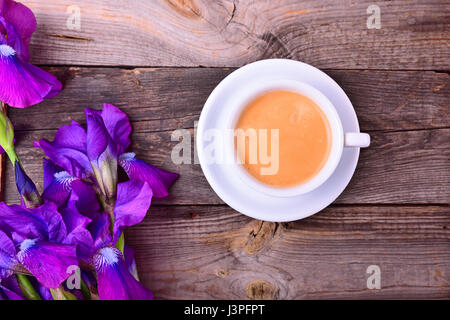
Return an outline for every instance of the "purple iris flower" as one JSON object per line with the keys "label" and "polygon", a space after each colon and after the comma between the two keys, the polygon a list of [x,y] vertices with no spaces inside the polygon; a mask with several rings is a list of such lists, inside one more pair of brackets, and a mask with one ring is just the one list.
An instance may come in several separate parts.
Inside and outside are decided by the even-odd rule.
{"label": "purple iris flower", "polygon": [[105,300],[148,300],[153,298],[152,292],[150,291],[138,281],[136,267],[134,259],[134,252],[129,248],[125,246],[124,254],[114,246],[122,231],[122,227],[134,225],[142,221],[149,209],[152,195],[152,191],[146,182],[130,181],[118,184],[117,197],[117,201],[114,210],[113,238],[109,236],[110,226],[110,220],[106,214],[97,213],[92,226],[91,230],[94,241],[95,252],[92,257],[92,263],[97,275],[97,288],[100,299]]}
{"label": "purple iris flower", "polygon": [[11,0],[0,0],[0,100],[13,107],[25,108],[38,103],[45,99],[53,97],[61,91],[62,87],[61,83],[52,75],[41,69],[29,63],[30,56],[28,47],[30,39],[36,28],[36,20],[34,15],[31,10],[22,4]]}
{"label": "purple iris flower", "polygon": [[76,246],[64,243],[67,236],[67,230],[62,217],[57,210],[56,205],[51,203],[47,203],[35,209],[28,209],[21,206],[15,205],[8,206],[4,203],[0,203],[0,239],[2,250],[0,250],[0,270],[5,273],[23,272],[25,270],[32,274],[43,285],[48,288],[57,288],[68,277],[67,268],[73,265],[78,265],[78,260],[76,254]]}
{"label": "purple iris flower", "polygon": [[40,147],[53,163],[64,169],[66,171],[72,176],[82,179],[87,178],[93,175],[92,167],[87,156],[86,139],[87,135],[85,130],[81,125],[74,121],[69,125],[65,125],[60,128],[55,135],[54,139],[51,143],[47,139],[42,139],[38,142],[34,142],[36,147]]}
{"label": "purple iris flower", "polygon": [[[114,222],[112,227],[108,215],[100,210],[94,189],[79,181],[72,183],[72,193],[69,202],[73,201],[73,206],[90,218],[91,223],[86,226],[90,232],[93,243],[91,251],[85,250],[91,254],[91,263],[95,269],[97,276],[97,282],[99,298],[104,300],[127,299],[151,299],[154,295],[134,278],[136,274],[133,251],[126,248],[123,253],[114,246],[124,227],[135,225],[143,220],[151,204],[152,191],[146,182],[130,181],[119,183],[117,189],[117,199],[114,209]],[[113,233],[111,238],[111,228]]]}
{"label": "purple iris flower", "polygon": [[[116,194],[117,178],[118,155],[121,147],[120,140],[116,144],[107,128],[108,120],[112,117],[106,117],[103,119],[101,112],[90,109],[85,109],[87,132],[87,155],[93,169],[97,181],[101,190],[109,199],[114,198]],[[114,121],[113,126],[121,124],[119,119],[111,118]],[[131,128],[128,123],[129,130],[123,130],[125,135],[129,135]],[[111,133],[114,134],[114,127]]]}
{"label": "purple iris flower", "polygon": [[116,242],[122,232],[123,227],[135,225],[143,220],[150,206],[153,192],[147,182],[143,182],[135,180],[119,183],[117,190],[117,199],[114,210],[113,236],[112,241],[108,245],[108,241],[95,241],[97,249],[93,257],[93,263],[97,274],[98,292],[101,299],[111,300],[122,299],[145,300],[153,298],[153,294],[140,283],[137,278],[137,272],[134,257],[134,252],[129,248],[125,246],[123,253],[112,245]]}
{"label": "purple iris flower", "polygon": [[46,201],[51,201],[59,206],[65,203],[70,194],[72,188],[71,186],[74,181],[79,179],[72,177],[68,172],[56,165],[51,161],[44,158],[43,161],[44,185],[44,191],[41,197]]}
{"label": "purple iris flower", "polygon": [[111,247],[105,247],[98,250],[94,257],[94,261],[98,279],[98,291],[100,299],[109,300],[148,300],[153,299],[153,294],[134,278],[134,276],[130,273],[122,254],[117,248]]}
{"label": "purple iris flower", "polygon": [[49,158],[73,177],[82,179],[90,178],[96,181],[102,193],[109,197],[114,196],[116,192],[117,176],[117,163],[121,166],[132,180],[147,182],[152,190],[154,197],[159,198],[167,196],[169,188],[178,177],[178,174],[162,170],[136,158],[134,153],[124,153],[130,144],[131,125],[126,114],[116,107],[105,103],[102,111],[86,109],[87,132],[81,125],[73,121],[72,124],[61,127],[57,132],[52,142],[45,139],[35,142],[35,146],[40,147]]}
{"label": "purple iris flower", "polygon": [[[34,184],[24,172],[19,162],[15,165],[17,186],[27,207],[0,203],[0,296],[14,297],[14,273],[32,274],[38,282],[34,284],[44,299],[51,299],[48,288],[58,288],[69,275],[67,271],[69,266],[82,265],[82,279],[91,280],[86,287],[98,292],[99,299],[153,299],[153,294],[138,281],[134,252],[122,243],[123,228],[142,222],[147,213],[153,197],[167,196],[169,188],[179,175],[157,168],[135,157],[135,153],[125,153],[130,144],[131,125],[126,115],[116,107],[105,104],[102,111],[86,109],[87,130],[75,122],[60,128],[52,142],[42,139],[35,145],[43,149],[49,159],[44,159],[44,191],[41,198]],[[117,169],[120,164],[130,179],[119,183]],[[81,293],[77,290],[74,295]]]}
{"label": "purple iris flower", "polygon": [[44,201],[50,201],[46,194],[52,194],[47,190],[52,190],[56,193],[50,197],[58,200],[64,222],[67,232],[63,242],[76,246],[77,257],[86,264],[90,264],[96,272],[99,298],[104,299],[149,299],[153,297],[152,293],[137,281],[137,273],[133,251],[126,246],[123,254],[114,246],[122,232],[124,227],[135,225],[143,220],[151,204],[153,192],[148,183],[136,180],[131,180],[117,184],[117,194],[113,212],[113,220],[101,208],[95,190],[90,182],[75,178],[65,183],[66,188],[56,188],[56,184],[64,185],[59,178],[63,169],[54,164],[50,160],[44,159],[44,189],[43,197]]}

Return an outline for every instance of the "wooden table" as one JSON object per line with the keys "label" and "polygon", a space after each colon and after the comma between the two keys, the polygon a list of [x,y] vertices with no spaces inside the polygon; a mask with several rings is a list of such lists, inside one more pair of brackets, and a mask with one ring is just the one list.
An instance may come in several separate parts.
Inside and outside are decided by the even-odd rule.
{"label": "wooden table", "polygon": [[[31,176],[42,188],[41,151],[32,147],[33,139],[52,138],[57,128],[73,119],[84,123],[83,108],[88,107],[100,108],[103,102],[113,103],[126,111],[133,123],[133,149],[140,158],[181,175],[168,198],[155,201],[145,222],[127,231],[127,242],[135,248],[141,280],[161,299],[269,299],[450,298],[450,125],[449,112],[450,84],[450,4],[449,0],[381,1],[349,0],[280,0],[276,1],[216,0],[119,1],[115,0],[25,0],[38,17],[38,29],[32,40],[32,61],[57,75],[64,84],[64,91],[56,97],[26,111],[10,109],[9,113],[16,128],[18,153]],[[217,197],[206,181],[198,164],[173,165],[170,158],[172,147],[178,143],[170,138],[175,129],[185,128],[192,132],[207,96],[219,82],[237,67],[256,60],[274,57],[289,58],[305,62],[322,69],[340,84],[352,101],[360,121],[361,130],[372,134],[372,146],[362,151],[356,173],[347,189],[330,207],[307,219],[289,223],[270,223],[251,219],[232,210]],[[367,267],[377,264],[381,271],[381,289],[367,289]],[[18,202],[11,168],[8,163],[5,196],[9,204]],[[381,29],[367,28],[367,20],[374,13],[367,8],[375,3],[380,8]],[[77,12],[77,5],[81,12],[80,29],[70,15]]]}

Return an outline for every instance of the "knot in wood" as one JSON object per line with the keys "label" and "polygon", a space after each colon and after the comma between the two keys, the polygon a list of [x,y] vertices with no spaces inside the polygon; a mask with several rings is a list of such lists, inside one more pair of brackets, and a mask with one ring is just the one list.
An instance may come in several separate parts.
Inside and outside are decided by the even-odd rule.
{"label": "knot in wood", "polygon": [[247,295],[250,299],[259,300],[270,300],[277,299],[279,290],[272,284],[270,282],[260,279],[259,280],[255,280],[251,282],[246,285],[245,290]]}
{"label": "knot in wood", "polygon": [[196,19],[201,18],[201,15],[200,10],[193,0],[166,0],[171,7],[172,8],[178,13],[181,15],[187,17],[185,18]]}
{"label": "knot in wood", "polygon": [[244,246],[244,250],[249,254],[255,254],[266,248],[270,247],[271,242],[279,230],[279,223],[254,220],[250,225],[250,229],[247,240]]}

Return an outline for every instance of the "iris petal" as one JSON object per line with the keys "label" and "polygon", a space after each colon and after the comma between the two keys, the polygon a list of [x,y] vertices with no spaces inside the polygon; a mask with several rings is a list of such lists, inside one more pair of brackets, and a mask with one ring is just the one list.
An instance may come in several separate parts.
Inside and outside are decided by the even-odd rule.
{"label": "iris petal", "polygon": [[60,242],[66,235],[66,228],[61,216],[57,210],[56,204],[50,203],[46,203],[40,207],[33,209],[24,208],[18,205],[13,205],[9,206],[2,202],[0,205],[0,227],[3,231],[14,232],[24,238],[31,239],[40,239]]}
{"label": "iris petal", "polygon": [[24,235],[25,237],[34,238],[46,237],[47,233],[47,226],[45,222],[38,215],[34,215],[31,211],[22,207],[18,205],[13,205],[9,206],[2,202],[0,205],[0,228],[5,231],[8,232],[16,231]]}
{"label": "iris petal", "polygon": [[44,151],[46,155],[57,163],[62,167],[72,176],[83,179],[84,178],[88,178],[92,173],[92,169],[86,155],[78,150],[53,145],[49,142],[43,139],[39,143],[39,147]]}
{"label": "iris petal", "polygon": [[121,253],[118,249],[111,247],[103,247],[94,256],[94,264],[97,272],[98,290],[100,299],[105,300],[149,300],[153,299],[153,294],[143,285],[137,281],[129,271],[124,261]]}
{"label": "iris petal", "polygon": [[65,125],[61,127],[56,133],[53,143],[58,146],[72,149],[77,150],[81,152],[86,152],[86,131],[80,124],[73,120],[70,125]]}
{"label": "iris petal", "polygon": [[[13,54],[17,57],[17,59],[23,62],[27,63],[29,59],[28,47],[22,39],[18,33],[13,25],[7,21],[4,17],[0,15],[0,44],[3,44],[12,49]],[[4,47],[0,49],[3,55],[8,56],[13,55],[10,53],[6,52]],[[7,52],[9,50],[6,48]]]}
{"label": "iris petal", "polygon": [[103,212],[98,214],[89,226],[89,230],[91,234],[94,241],[94,247],[97,249],[109,244],[112,242],[112,238],[110,234],[110,219],[107,213]]}
{"label": "iris petal", "polygon": [[47,156],[56,164],[64,169],[72,176],[79,178],[88,178],[92,173],[92,167],[86,153],[86,132],[84,128],[73,120],[70,125],[62,126],[57,132],[53,141],[51,142],[45,139],[41,139],[39,142],[35,142],[35,146],[41,148]]}
{"label": "iris petal", "polygon": [[58,205],[62,205],[67,199],[70,194],[72,188],[71,187],[73,181],[77,179],[73,177],[66,171],[62,171],[55,174],[53,180],[45,189],[42,195],[43,199],[50,201]]}
{"label": "iris petal", "polygon": [[109,135],[106,129],[102,119],[98,111],[87,108],[85,109],[87,132],[87,154],[90,161],[98,161],[99,157],[105,152],[108,146]]}
{"label": "iris petal", "polygon": [[129,271],[134,277],[135,279],[139,281],[138,273],[137,271],[137,267],[135,259],[135,254],[134,250],[130,247],[126,245],[124,247],[124,254],[125,263]]}
{"label": "iris petal", "polygon": [[34,76],[42,80],[43,80],[51,85],[50,90],[43,98],[45,99],[49,99],[57,95],[62,89],[62,83],[53,75],[41,69],[34,65],[30,64],[27,67],[32,73]]}
{"label": "iris petal", "polygon": [[64,241],[65,244],[71,244],[76,246],[76,251],[77,257],[83,260],[88,263],[91,257],[94,250],[94,242],[90,233],[86,228],[79,226],[73,230],[69,233]]}
{"label": "iris petal", "polygon": [[74,230],[79,227],[86,227],[91,221],[91,219],[79,213],[75,203],[70,202],[67,207],[63,209],[63,216],[66,227],[69,233],[70,232]]}
{"label": "iris petal", "polygon": [[124,153],[119,158],[119,163],[125,171],[129,177],[131,179],[140,181],[144,181],[148,183],[153,192],[153,196],[157,198],[161,198],[167,196],[169,187],[172,185],[179,175],[175,173],[170,172],[160,169],[145,162],[135,158],[135,153]]}
{"label": "iris petal", "polygon": [[61,91],[62,87],[61,83],[52,75],[26,62],[22,62],[16,55],[16,52],[11,52],[8,45],[0,44],[0,82],[2,85],[0,88],[0,100],[11,106],[19,108],[25,108],[41,102],[45,99],[55,95]]}
{"label": "iris petal", "polygon": [[45,300],[54,300],[49,289],[41,285],[37,285],[39,286],[39,293],[42,299]]}
{"label": "iris petal", "polygon": [[[107,213],[102,211],[95,191],[92,186],[80,180],[75,180],[72,185],[72,191],[67,206],[69,208],[76,208],[76,211],[82,215],[88,218],[91,222],[86,226],[94,242],[93,248],[97,249],[107,244],[111,243],[112,239],[110,233],[110,219]],[[74,225],[74,222],[67,222],[68,225]]]}
{"label": "iris petal", "polygon": [[141,222],[144,218],[150,206],[152,197],[152,191],[147,183],[134,180],[130,180],[130,181],[119,183],[118,187],[117,198],[114,210],[115,221],[114,222],[114,242],[120,236],[121,230],[124,226],[131,226]]}
{"label": "iris petal", "polygon": [[31,36],[36,28],[36,20],[31,10],[19,3],[9,0],[2,1],[0,9],[0,82],[2,85],[0,88],[0,100],[14,107],[25,108],[40,102],[44,99],[53,97],[61,91],[62,85],[53,75],[29,63],[29,52],[28,47]]}
{"label": "iris petal", "polygon": [[6,21],[12,25],[23,43],[24,49],[22,56],[25,61],[28,61],[29,58],[28,49],[29,42],[32,35],[36,29],[37,24],[36,19],[32,11],[24,5],[20,3],[14,1],[8,0],[2,0],[0,3],[0,15],[4,17]]}
{"label": "iris petal", "polygon": [[60,167],[55,164],[50,160],[46,158],[43,158],[43,165],[44,185],[44,189],[48,187],[53,181],[55,178],[55,174],[59,172],[64,171],[64,169]]}
{"label": "iris petal", "polygon": [[93,187],[85,182],[80,180],[76,180],[71,184],[72,190],[69,200],[69,206],[73,203],[81,214],[93,220],[100,210],[100,205],[95,191]]}
{"label": "iris petal", "polygon": [[21,245],[21,250],[17,255],[18,261],[31,272],[41,284],[48,288],[58,288],[64,280],[70,275],[67,271],[70,266],[78,266],[78,260],[76,254],[76,250],[75,246],[55,243],[30,240],[25,240]]}
{"label": "iris petal", "polygon": [[25,298],[22,293],[15,276],[8,276],[10,277],[4,279],[0,279],[0,300],[4,299],[11,300],[24,300]]}
{"label": "iris petal", "polygon": [[35,209],[31,210],[32,214],[40,216],[46,225],[46,229],[47,236],[43,239],[47,239],[51,241],[58,242],[62,242],[67,234],[67,229],[62,217],[58,210],[56,205],[52,203],[46,203],[41,206]]}
{"label": "iris petal", "polygon": [[109,104],[104,104],[101,114],[104,124],[109,134],[118,148],[118,153],[121,154],[128,148],[130,144],[130,140],[129,136],[131,132],[131,125],[127,116],[127,115],[118,108],[113,105]]}
{"label": "iris petal", "polygon": [[94,244],[92,237],[90,233],[87,229],[87,227],[91,221],[89,218],[79,213],[75,201],[69,201],[68,206],[63,209],[63,217],[68,233],[63,242],[67,244],[72,244],[77,246],[77,256],[82,259],[86,261],[92,256]]}
{"label": "iris petal", "polygon": [[0,230],[0,271],[1,269],[0,276],[0,280],[10,275],[11,275],[11,271],[17,263],[17,261],[15,258],[16,251],[13,242],[4,232]]}

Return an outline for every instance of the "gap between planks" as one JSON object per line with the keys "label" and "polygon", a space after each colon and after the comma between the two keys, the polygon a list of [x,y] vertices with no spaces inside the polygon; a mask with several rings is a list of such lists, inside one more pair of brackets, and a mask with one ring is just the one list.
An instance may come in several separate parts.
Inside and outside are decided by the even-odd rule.
{"label": "gap between planks", "polygon": [[[153,66],[141,65],[91,65],[69,64],[34,64],[37,66],[44,68],[67,68],[74,67],[72,68],[101,69],[122,69],[126,70],[143,69],[195,69],[199,68],[206,69],[223,69],[236,70],[248,64],[243,65],[239,67],[233,66],[204,66],[200,65],[196,66],[158,65]],[[404,69],[400,68],[398,69],[392,68],[388,69],[378,68],[360,68],[362,69],[354,68],[327,68],[323,69],[317,68],[320,70],[325,72],[342,71],[360,71],[397,72],[428,72],[443,73],[450,74],[450,70],[422,69]],[[304,62],[296,59],[290,59],[295,61]],[[265,59],[253,61],[255,62],[260,61]],[[314,65],[311,66],[315,67]]]}

